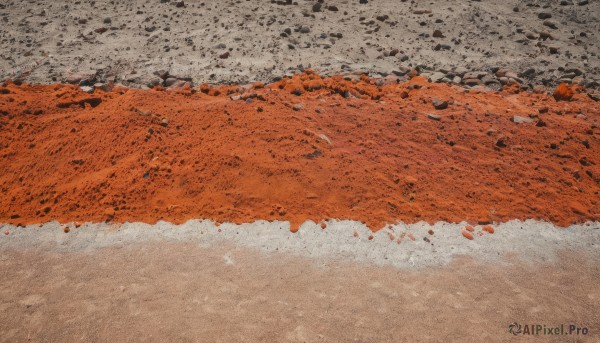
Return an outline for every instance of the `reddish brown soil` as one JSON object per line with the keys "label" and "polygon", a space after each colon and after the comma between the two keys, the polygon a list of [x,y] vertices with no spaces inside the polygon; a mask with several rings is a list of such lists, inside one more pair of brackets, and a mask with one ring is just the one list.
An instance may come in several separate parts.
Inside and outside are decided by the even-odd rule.
{"label": "reddish brown soil", "polygon": [[[560,225],[600,219],[600,189],[598,104],[576,89],[571,101],[557,101],[551,96],[520,92],[514,88],[500,92],[464,89],[444,84],[430,84],[418,77],[407,84],[376,86],[372,80],[347,81],[339,77],[324,79],[310,72],[270,85],[255,84],[252,90],[229,87],[147,91],[119,88],[87,94],[70,85],[17,85],[9,83],[0,88],[0,221],[21,224],[50,221],[167,221],[182,222],[192,218],[208,218],[216,221],[249,222],[257,219],[290,220],[294,228],[306,219],[351,219],[363,221],[375,230],[395,221],[467,221],[483,223],[530,218],[549,220]],[[436,110],[431,103],[434,98],[450,101],[446,110]],[[518,124],[510,120],[515,116],[532,117],[533,122]],[[226,93],[242,94],[242,100],[232,100]],[[427,117],[430,113],[439,116],[438,120]]]}

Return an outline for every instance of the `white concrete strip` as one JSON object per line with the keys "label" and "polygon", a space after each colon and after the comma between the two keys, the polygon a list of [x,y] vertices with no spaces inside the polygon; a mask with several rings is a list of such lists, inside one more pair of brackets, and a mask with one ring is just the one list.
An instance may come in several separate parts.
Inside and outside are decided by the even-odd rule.
{"label": "white concrete strip", "polygon": [[[216,226],[209,220],[191,220],[181,225],[161,221],[153,225],[141,223],[110,224],[104,223],[86,223],[77,228],[71,223],[63,224],[56,222],[18,227],[6,224],[0,226],[0,250],[11,249],[35,249],[58,251],[90,251],[102,248],[124,246],[147,242],[172,241],[197,243],[200,247],[211,247],[229,243],[241,248],[257,249],[268,254],[288,254],[309,257],[325,262],[332,261],[346,261],[409,268],[415,268],[448,264],[454,257],[469,256],[483,262],[501,262],[508,256],[514,256],[526,262],[553,262],[563,249],[585,254],[594,259],[600,260],[600,222],[591,222],[562,229],[550,223],[530,220],[524,222],[515,220],[494,225],[495,233],[491,234],[483,231],[481,226],[475,226],[474,240],[468,240],[460,234],[466,223],[455,224],[440,222],[432,225],[422,222],[411,224],[398,223],[374,234],[361,222],[329,220],[325,229],[321,228],[320,224],[309,221],[303,224],[298,233],[290,233],[288,222],[276,222],[260,221],[239,225],[227,223]],[[67,233],[63,232],[66,227],[71,230]]]}

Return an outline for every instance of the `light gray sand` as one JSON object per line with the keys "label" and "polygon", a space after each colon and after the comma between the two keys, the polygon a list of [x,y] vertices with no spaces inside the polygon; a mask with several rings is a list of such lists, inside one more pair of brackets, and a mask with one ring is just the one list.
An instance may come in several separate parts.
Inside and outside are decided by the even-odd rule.
{"label": "light gray sand", "polygon": [[[458,231],[460,225],[439,224],[432,226],[418,224],[393,228],[395,233],[410,232],[417,238],[414,242],[405,238],[400,245],[391,242],[387,232],[381,231],[369,242],[367,229],[355,222],[329,222],[325,230],[313,224],[305,224],[297,234],[290,234],[287,223],[258,222],[239,226],[224,224],[217,228],[207,221],[191,221],[178,227],[168,223],[115,225],[87,224],[64,234],[64,225],[49,223],[41,227],[16,228],[4,225],[1,230],[11,232],[0,237],[0,342],[32,341],[51,342],[87,341],[210,342],[510,342],[597,342],[600,336],[600,264],[598,223],[559,229],[545,223],[515,221],[498,225],[494,235],[476,236],[473,241],[465,240]],[[512,322],[552,326],[573,325],[587,328],[588,335],[550,336],[513,336],[507,329]],[[422,240],[423,236],[430,237],[433,247]],[[360,233],[359,239],[353,236],[354,229]],[[425,232],[434,229],[434,236]]]}
{"label": "light gray sand", "polygon": [[[516,220],[495,225],[495,234],[484,233],[480,226],[475,226],[474,240],[465,239],[460,232],[467,223],[455,224],[440,222],[432,225],[422,222],[414,224],[398,224],[373,233],[361,222],[329,220],[325,229],[311,221],[305,222],[296,234],[289,232],[289,222],[276,222],[258,221],[254,223],[238,225],[226,223],[217,227],[210,221],[191,220],[181,226],[161,221],[154,225],[140,223],[110,224],[97,224],[87,223],[78,228],[71,224],[62,225],[56,222],[19,228],[7,225],[0,228],[0,232],[8,231],[10,235],[0,237],[0,249],[7,249],[76,252],[87,252],[102,248],[116,247],[149,242],[186,242],[208,248],[230,243],[243,248],[248,248],[275,255],[285,254],[308,257],[322,263],[334,261],[353,261],[381,266],[386,265],[403,268],[417,268],[449,264],[454,257],[467,256],[479,261],[500,262],[508,255],[514,255],[529,263],[552,262],[559,251],[568,250],[589,255],[591,259],[600,260],[600,223],[592,222],[567,228],[558,228],[549,223],[530,220],[523,222]],[[71,228],[69,234],[63,231],[65,227]],[[409,238],[409,234],[414,237],[414,241]]]}

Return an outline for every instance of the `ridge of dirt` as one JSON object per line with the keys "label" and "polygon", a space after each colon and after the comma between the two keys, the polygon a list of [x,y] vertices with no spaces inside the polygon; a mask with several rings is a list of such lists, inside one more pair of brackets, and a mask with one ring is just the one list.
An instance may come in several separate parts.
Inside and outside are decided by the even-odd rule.
{"label": "ridge of dirt", "polygon": [[249,87],[203,85],[171,92],[159,87],[146,91],[116,87],[109,91],[95,90],[91,95],[72,85],[17,85],[8,81],[0,89],[0,221],[17,225],[47,221],[139,221],[152,223],[162,219],[177,223],[196,218],[239,223],[258,219],[291,221],[292,231],[309,218],[317,222],[330,218],[360,220],[375,230],[394,222],[436,221],[485,223],[530,218],[550,221],[562,226],[600,218],[597,122],[600,114],[595,101],[580,88],[569,88],[570,101],[558,101],[549,95],[520,92],[519,87],[506,87],[500,92],[478,87],[468,90],[453,85],[429,83],[421,76],[400,84],[377,85],[370,79],[323,78],[309,71],[266,86],[259,83]]}

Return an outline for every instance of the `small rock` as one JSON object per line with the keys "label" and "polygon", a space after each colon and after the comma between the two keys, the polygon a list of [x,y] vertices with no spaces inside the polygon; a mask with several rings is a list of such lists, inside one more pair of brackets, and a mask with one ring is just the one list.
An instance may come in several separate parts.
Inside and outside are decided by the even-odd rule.
{"label": "small rock", "polygon": [[547,12],[540,12],[542,13],[538,13],[538,18],[541,19],[548,19],[552,17],[552,14]]}
{"label": "small rock", "polygon": [[496,80],[493,80],[485,82],[485,86],[492,90],[499,91],[502,89],[502,86],[500,82]]}
{"label": "small rock", "polygon": [[539,38],[539,35],[534,32],[530,31],[524,31],[524,35],[529,39],[531,40],[535,40]]}
{"label": "small rock", "polygon": [[553,29],[557,29],[558,28],[558,24],[554,21],[550,20],[544,20],[543,23],[543,25],[549,27]]}
{"label": "small rock", "polygon": [[550,32],[546,31],[541,31],[539,32],[540,38],[544,40],[549,39],[553,40],[554,38],[552,34]]}
{"label": "small rock", "polygon": [[168,118],[163,118],[161,121],[160,125],[164,127],[168,126],[168,125],[170,121]]}
{"label": "small rock", "polygon": [[588,93],[588,97],[597,102],[600,101],[600,94],[598,94]]}
{"label": "small rock", "polygon": [[466,79],[463,79],[463,83],[469,86],[475,86],[481,84],[481,80],[477,79],[470,78]]}
{"label": "small rock", "polygon": [[294,104],[296,105],[292,105],[294,106],[292,107],[294,111],[299,111],[303,109],[304,109],[305,105],[304,107],[304,104]]}
{"label": "small rock", "polygon": [[533,119],[526,117],[515,115],[512,119],[513,122],[517,124],[528,123],[533,123]]}
{"label": "small rock", "polygon": [[443,101],[438,99],[434,99],[432,102],[433,105],[435,109],[440,110],[446,109],[448,106],[448,101]]}
{"label": "small rock", "polygon": [[230,54],[228,51],[224,53],[219,55],[219,58],[223,59],[227,59],[230,55]]}
{"label": "small rock", "polygon": [[319,134],[318,137],[326,142],[330,145],[332,144],[331,140],[324,134]]}
{"label": "small rock", "polygon": [[104,83],[95,83],[93,87],[96,89],[102,90],[103,91],[108,92],[112,91],[112,87],[110,84]]}
{"label": "small rock", "polygon": [[441,119],[441,117],[437,115],[433,114],[428,114],[428,116],[427,114],[428,118],[436,121],[440,121]]}
{"label": "small rock", "polygon": [[435,72],[430,76],[429,77],[429,81],[432,82],[438,82],[444,78],[445,76],[445,74],[440,72]]}
{"label": "small rock", "polygon": [[413,13],[416,14],[430,14],[431,12],[431,10],[420,9],[417,9],[413,10]]}
{"label": "small rock", "polygon": [[168,87],[174,84],[177,80],[176,78],[170,77],[165,80],[165,86]]}
{"label": "small rock", "polygon": [[157,86],[162,84],[163,80],[159,77],[153,77],[149,75],[145,75],[135,79],[135,82],[140,85],[144,85],[150,88],[153,88]]}
{"label": "small rock", "polygon": [[434,30],[433,34],[432,35],[433,37],[438,38],[445,38],[445,37],[440,30]]}
{"label": "small rock", "polygon": [[186,87],[186,86],[191,87],[191,83],[188,81],[177,79],[169,86],[169,89],[178,89]]}
{"label": "small rock", "polygon": [[164,80],[169,77],[169,72],[166,70],[159,70],[154,72],[154,75],[158,76],[162,79]]}
{"label": "small rock", "polygon": [[94,88],[89,86],[81,86],[80,89],[84,92],[90,94],[94,92]]}
{"label": "small rock", "polygon": [[488,74],[489,73],[483,72],[465,72],[463,78],[466,79],[480,79]]}
{"label": "small rock", "polygon": [[82,72],[70,73],[66,75],[65,80],[67,83],[74,84],[79,84],[83,82],[92,81],[95,77],[95,72],[90,71],[88,72]]}
{"label": "small rock", "polygon": [[495,145],[498,147],[502,148],[507,147],[506,140],[505,138],[500,138],[496,141]]}

